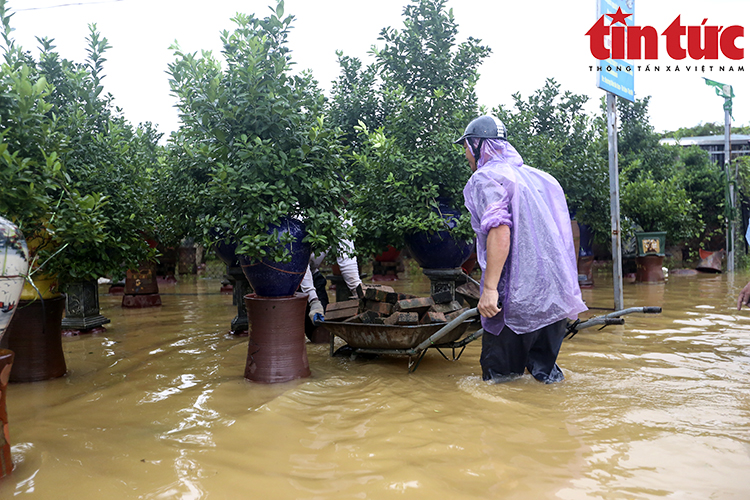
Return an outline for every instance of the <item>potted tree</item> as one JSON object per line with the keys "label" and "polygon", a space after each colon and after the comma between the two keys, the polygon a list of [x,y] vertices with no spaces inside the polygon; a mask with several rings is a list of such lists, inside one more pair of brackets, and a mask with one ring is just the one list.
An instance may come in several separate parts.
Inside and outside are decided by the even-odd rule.
{"label": "potted tree", "polygon": [[[358,133],[353,145],[351,176],[356,187],[351,199],[354,226],[358,229],[356,244],[358,252],[378,255],[389,245],[397,248],[407,247],[423,269],[458,269],[471,253],[473,238],[468,213],[464,208],[462,190],[471,173],[460,149],[452,143],[469,121],[479,114],[474,88],[478,77],[477,68],[490,51],[471,38],[460,44],[455,41],[458,27],[451,11],[446,10],[444,0],[414,0],[404,8],[404,29],[384,28],[379,35],[386,45],[375,51],[376,62],[363,70],[358,60],[339,56],[342,74],[334,90],[333,105],[338,108],[333,114],[341,119],[347,133]],[[357,104],[341,94],[350,90],[367,97],[366,106],[358,108]]]}
{"label": "potted tree", "polygon": [[[107,39],[99,39],[94,26],[89,39],[90,57],[86,64],[76,64],[58,57],[50,41],[42,40],[42,53],[38,62],[16,46],[10,35],[9,18],[1,2],[5,63],[2,67],[2,104],[0,108],[0,161],[4,167],[0,169],[0,213],[6,214],[27,236],[31,261],[29,303],[20,308],[5,340],[17,354],[10,380],[39,380],[63,375],[66,369],[60,341],[60,332],[65,300],[56,287],[51,287],[43,295],[38,284],[42,274],[64,287],[71,283],[92,280],[148,257],[148,249],[133,228],[140,224],[137,200],[128,201],[137,189],[145,183],[138,180],[145,173],[133,159],[143,151],[127,142],[136,134],[125,121],[116,117],[109,106],[112,96],[102,97],[98,74]],[[23,335],[12,335],[15,324],[23,324]],[[31,334],[33,325],[40,327],[36,337]]]}
{"label": "potted tree", "polygon": [[[304,342],[304,312],[306,297],[295,293],[307,267],[310,252],[338,248],[338,243],[348,232],[337,215],[343,212],[343,197],[347,184],[343,175],[343,152],[338,131],[326,122],[323,95],[309,71],[293,75],[287,37],[294,16],[284,16],[284,3],[280,0],[267,18],[239,14],[234,18],[235,30],[222,32],[224,69],[212,54],[204,52],[202,57],[183,52],[175,45],[175,61],[169,65],[171,90],[177,98],[182,122],[178,136],[181,149],[193,151],[201,160],[203,194],[207,199],[205,212],[199,217],[205,232],[218,231],[227,243],[236,245],[236,254],[255,294],[245,297],[251,328],[246,379],[264,382],[278,382],[309,375]],[[279,374],[279,355],[292,359],[285,373]]]}
{"label": "potted tree", "polygon": [[633,180],[623,182],[621,188],[621,213],[644,230],[636,233],[636,282],[664,282],[664,275],[662,269],[666,245],[669,240],[683,241],[694,236],[701,229],[696,223],[695,208],[683,187],[674,183],[672,179],[655,180],[642,173]]}

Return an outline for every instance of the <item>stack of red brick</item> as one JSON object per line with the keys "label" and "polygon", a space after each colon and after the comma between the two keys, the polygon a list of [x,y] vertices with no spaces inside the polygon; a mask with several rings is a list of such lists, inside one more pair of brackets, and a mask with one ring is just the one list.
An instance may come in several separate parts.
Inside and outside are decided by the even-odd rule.
{"label": "stack of red brick", "polygon": [[420,297],[412,295],[394,292],[392,288],[383,286],[375,288],[367,288],[363,299],[332,303],[328,305],[325,316],[327,321],[338,321],[360,323],[395,325],[412,325],[449,322],[467,309],[453,299],[449,292],[443,292],[427,297]]}

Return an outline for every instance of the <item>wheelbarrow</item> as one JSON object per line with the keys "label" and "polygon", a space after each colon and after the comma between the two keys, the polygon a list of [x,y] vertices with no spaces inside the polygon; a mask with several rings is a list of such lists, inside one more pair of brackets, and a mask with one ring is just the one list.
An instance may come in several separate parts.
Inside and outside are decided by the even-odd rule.
{"label": "wheelbarrow", "polygon": [[[341,338],[351,350],[352,357],[361,354],[392,355],[408,355],[408,372],[412,373],[417,369],[428,349],[436,349],[446,360],[455,361],[460,358],[468,344],[480,338],[485,333],[482,328],[471,331],[479,314],[476,307],[464,312],[446,324],[431,324],[410,326],[367,324],[328,321],[322,322],[331,334],[330,347],[330,356],[334,355],[335,336]],[[661,307],[633,307],[594,317],[584,321],[577,320],[568,324],[565,338],[571,338],[581,330],[597,326],[621,325],[625,323],[622,316],[635,313],[657,314],[662,311]],[[448,350],[452,351],[450,357],[445,354]]]}

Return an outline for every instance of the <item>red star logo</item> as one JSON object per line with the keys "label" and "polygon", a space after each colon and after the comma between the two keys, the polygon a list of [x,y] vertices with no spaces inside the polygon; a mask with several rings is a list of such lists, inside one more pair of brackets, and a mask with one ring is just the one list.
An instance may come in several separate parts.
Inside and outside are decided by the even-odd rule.
{"label": "red star logo", "polygon": [[621,22],[625,27],[626,25],[626,21],[625,23],[626,18],[632,15],[633,14],[626,14],[622,11],[620,7],[618,7],[618,9],[616,13],[612,14],[605,14],[613,19],[610,25],[610,26],[619,22]]}

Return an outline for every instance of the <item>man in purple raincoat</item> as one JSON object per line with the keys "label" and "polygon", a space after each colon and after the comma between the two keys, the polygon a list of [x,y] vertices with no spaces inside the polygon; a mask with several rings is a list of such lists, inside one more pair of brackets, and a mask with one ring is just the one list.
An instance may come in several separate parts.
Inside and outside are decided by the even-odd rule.
{"label": "man in purple raincoat", "polygon": [[463,145],[473,173],[464,190],[465,204],[471,215],[471,224],[477,236],[477,257],[482,270],[481,293],[478,306],[484,331],[480,362],[484,380],[499,381],[524,374],[526,368],[538,380],[548,383],[560,382],[565,377],[556,362],[568,321],[587,309],[581,298],[569,211],[562,188],[551,175],[526,165],[516,150],[507,142],[505,125],[493,116],[482,116],[472,121],[456,143]]}

